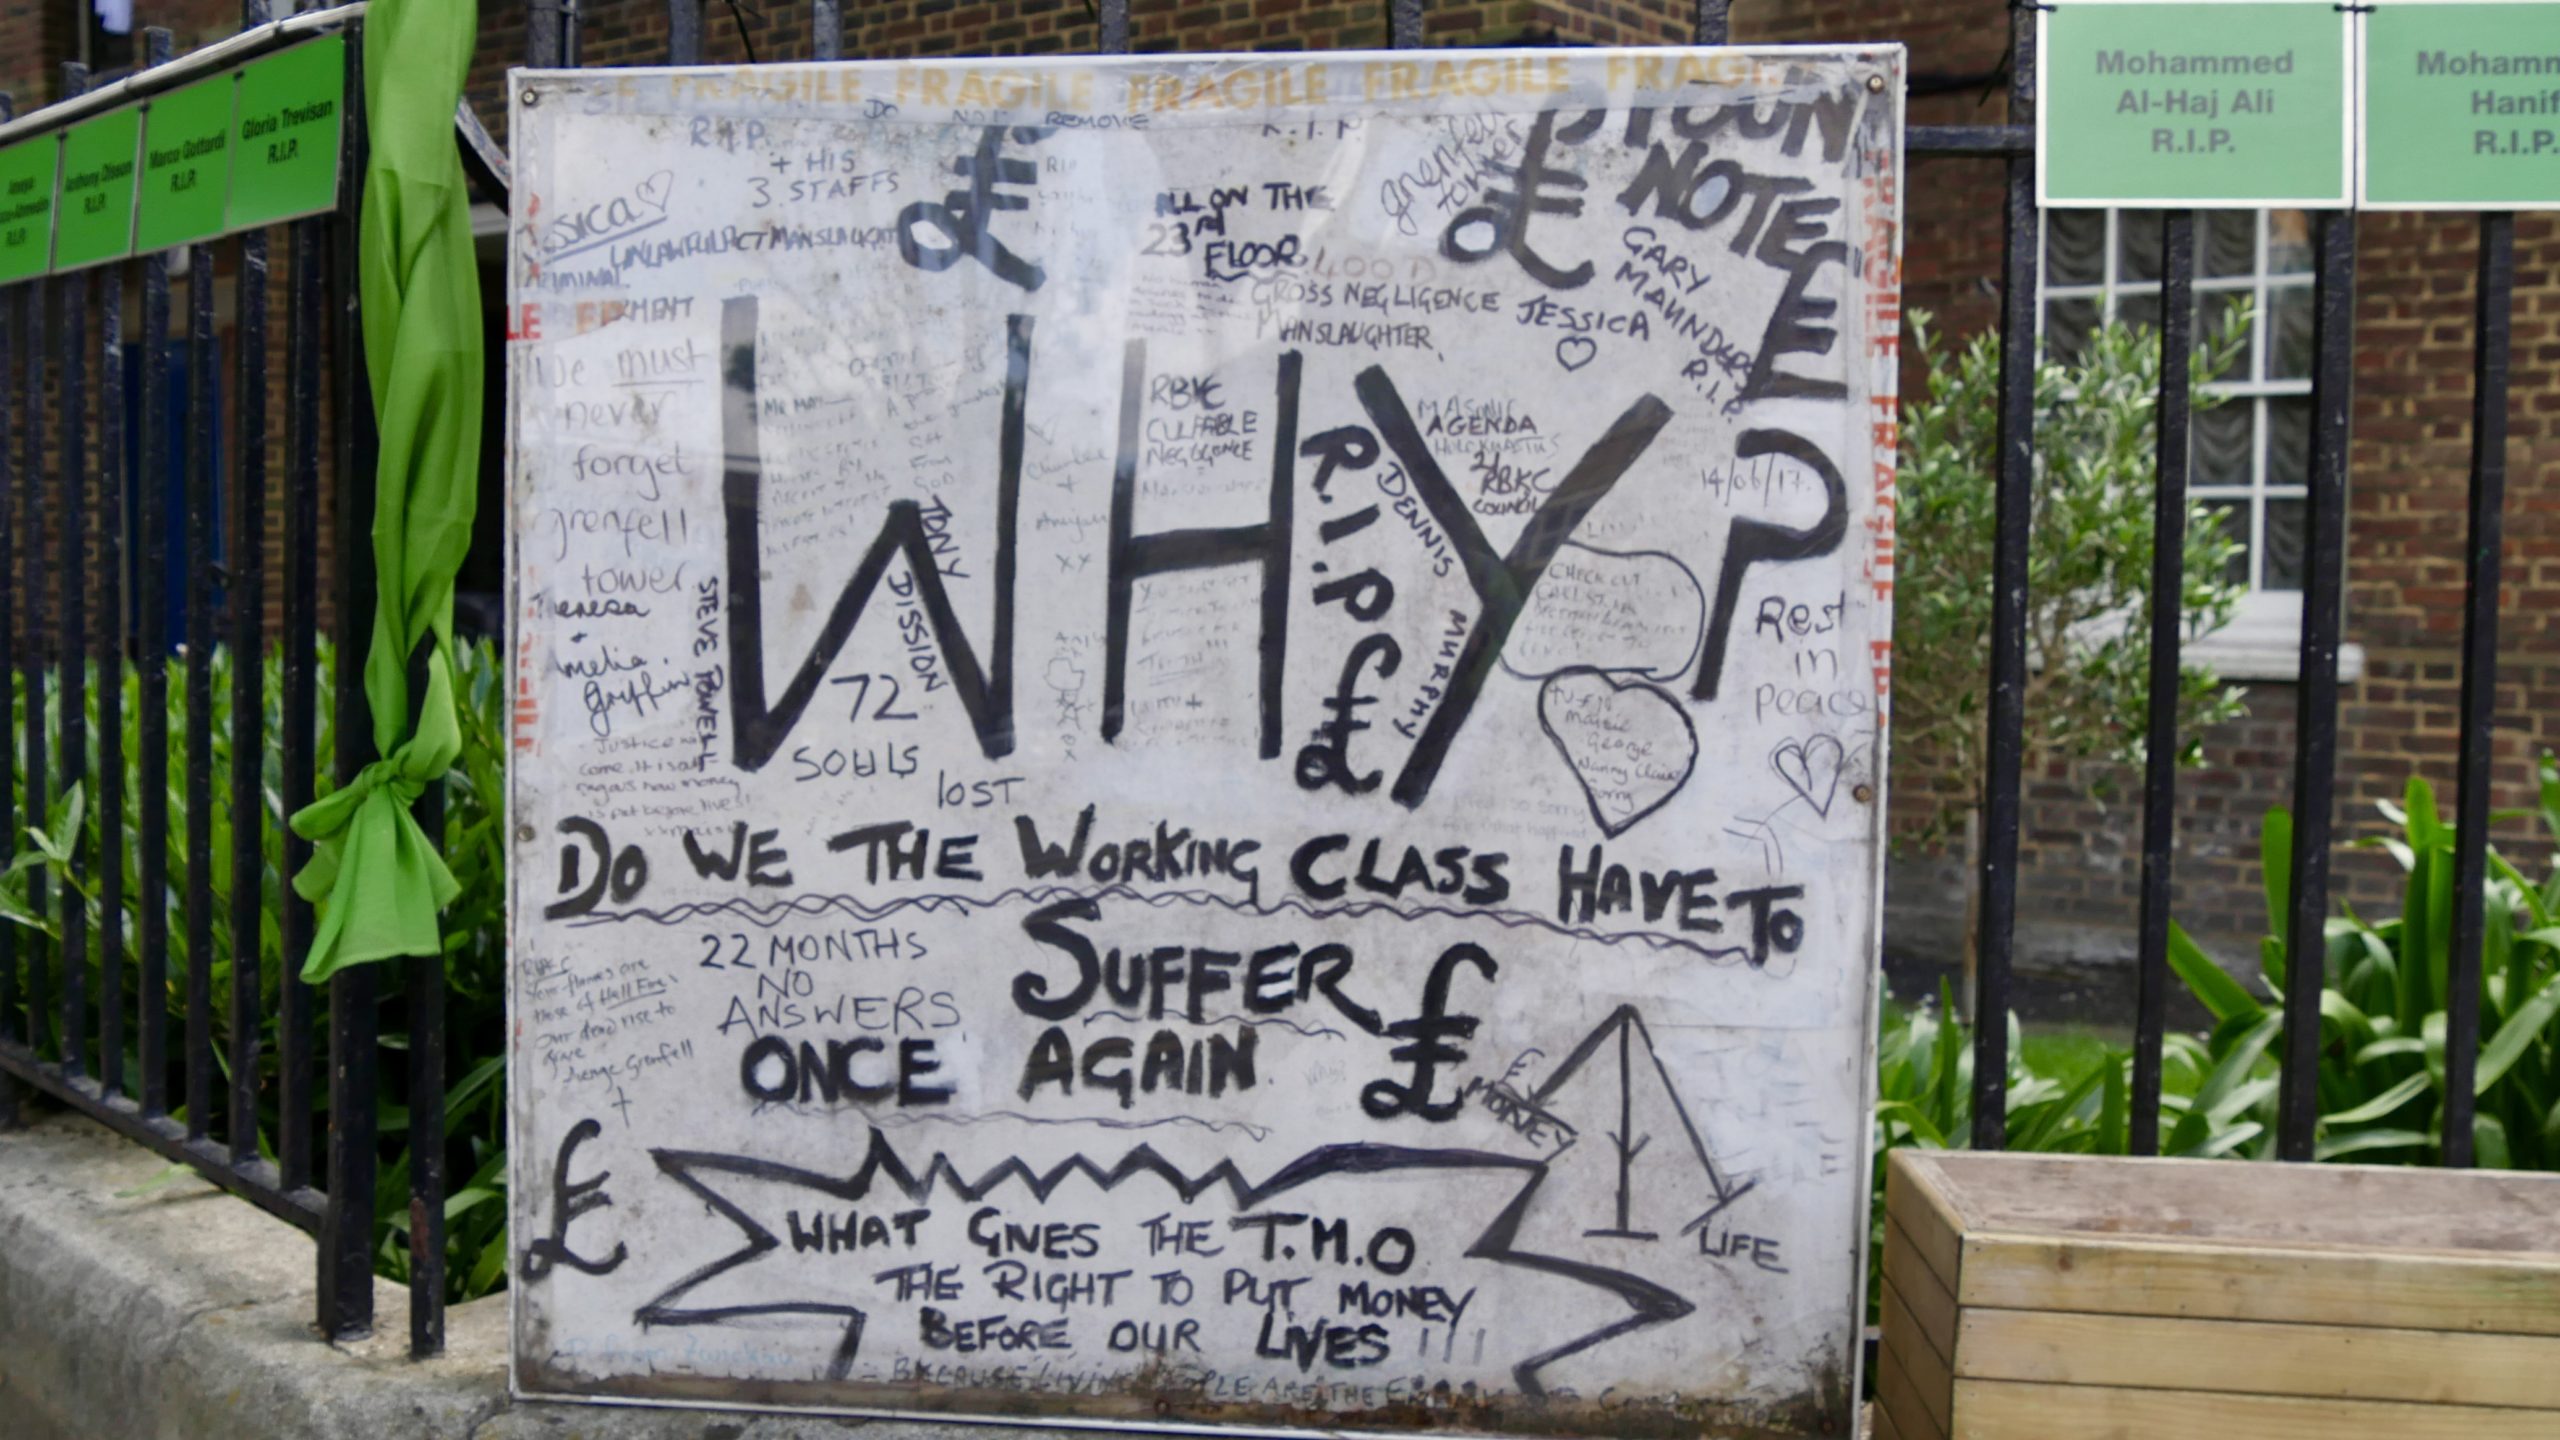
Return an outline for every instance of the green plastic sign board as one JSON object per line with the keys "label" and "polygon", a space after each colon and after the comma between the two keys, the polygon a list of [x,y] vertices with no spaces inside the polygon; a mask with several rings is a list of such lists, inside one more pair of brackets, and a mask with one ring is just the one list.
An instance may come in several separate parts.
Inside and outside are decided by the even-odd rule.
{"label": "green plastic sign board", "polygon": [[0,282],[14,281],[45,273],[51,260],[56,173],[62,143],[57,133],[25,142],[0,152]]}
{"label": "green plastic sign board", "polygon": [[2560,208],[2560,3],[2380,3],[2365,19],[2361,60],[2363,129],[2360,205],[2385,209],[2471,209]]}
{"label": "green plastic sign board", "polygon": [[136,172],[142,114],[130,106],[75,125],[65,131],[56,204],[57,229],[53,260],[58,271],[125,257],[133,251]]}
{"label": "green plastic sign board", "polygon": [[226,229],[239,230],[327,210],[336,204],[344,87],[344,39],[333,35],[251,63],[241,69],[232,135],[234,149]]}
{"label": "green plastic sign board", "polygon": [[2351,17],[2330,0],[2061,0],[2040,16],[2038,198],[2043,205],[2223,208],[2344,208],[2351,200]]}
{"label": "green plastic sign board", "polygon": [[147,253],[214,237],[222,232],[228,203],[235,75],[225,74],[147,101],[139,201],[138,248]]}

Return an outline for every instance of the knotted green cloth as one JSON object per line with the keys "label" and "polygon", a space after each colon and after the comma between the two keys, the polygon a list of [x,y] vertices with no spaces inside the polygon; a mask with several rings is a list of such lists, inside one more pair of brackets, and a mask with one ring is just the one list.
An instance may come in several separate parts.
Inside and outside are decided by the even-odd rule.
{"label": "knotted green cloth", "polygon": [[[295,814],[290,823],[316,850],[294,881],[297,892],[318,906],[318,926],[302,978],[316,983],[344,966],[404,955],[441,955],[439,913],[459,888],[410,806],[457,758],[461,743],[453,696],[452,611],[454,580],[469,544],[476,501],[484,373],[480,290],[454,119],[476,37],[476,0],[372,0],[363,27],[364,93],[371,148],[364,177],[358,252],[364,345],[380,439],[373,545],[379,596],[362,678],[380,761],[365,767],[353,782]],[[410,735],[407,662],[423,639],[433,639],[415,733]]]}

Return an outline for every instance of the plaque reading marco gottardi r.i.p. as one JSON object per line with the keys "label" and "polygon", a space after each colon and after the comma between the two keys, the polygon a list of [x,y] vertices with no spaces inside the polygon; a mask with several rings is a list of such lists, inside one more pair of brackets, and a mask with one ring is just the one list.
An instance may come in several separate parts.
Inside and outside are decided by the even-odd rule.
{"label": "plaque reading marco gottardi r.i.p.", "polygon": [[1844,1435],[1857,1391],[1895,502],[1901,58],[1882,48],[907,63],[518,74],[509,302],[514,1384],[544,1396],[1277,1428]]}

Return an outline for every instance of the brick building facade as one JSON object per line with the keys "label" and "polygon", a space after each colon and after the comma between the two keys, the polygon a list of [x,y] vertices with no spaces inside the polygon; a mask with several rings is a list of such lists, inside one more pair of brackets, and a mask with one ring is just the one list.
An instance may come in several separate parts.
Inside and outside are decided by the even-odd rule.
{"label": "brick building facade", "polygon": [[[2342,694],[2340,813],[2342,843],[2380,829],[2373,801],[2397,796],[2412,773],[2448,792],[2453,780],[2468,434],[2474,223],[2464,215],[2371,215],[2362,224],[2345,634],[2361,666]],[[2509,809],[2533,803],[2533,755],[2560,742],[2560,605],[2560,391],[2551,366],[2560,356],[2560,229],[2543,216],[2519,224],[2514,387],[2495,803]],[[2207,768],[2182,775],[2177,915],[2228,960],[2245,961],[2264,926],[2257,861],[2258,819],[2290,796],[2294,700],[2276,667],[2241,666],[2248,716],[2205,736]],[[2139,801],[2090,801],[2090,773],[2029,776],[2020,900],[2020,954],[2031,964],[2129,956],[2138,868]],[[1746,43],[1897,40],[1909,47],[1914,124],[2004,120],[2008,6],[2001,0],[1735,0],[1733,38]],[[1906,305],[1935,313],[1942,335],[1966,336],[1993,321],[2001,246],[2001,163],[1974,157],[1913,159],[1907,195]],[[888,0],[844,7],[844,54],[859,57],[1077,52],[1094,47],[1096,17],[1082,0]],[[1388,37],[1383,0],[1215,0],[1135,6],[1135,43],[1147,51],[1383,47]],[[1681,43],[1695,20],[1689,0],[1449,0],[1426,7],[1428,42],[1441,46]],[[119,38],[83,28],[87,0],[0,0],[0,84],[23,104],[59,93],[59,62],[85,52],[115,64]],[[1955,954],[1967,879],[1956,856],[1907,849],[1894,857],[1888,891],[1888,949],[1940,962]],[[791,0],[732,6],[705,4],[705,58],[716,63],[803,58],[812,53],[809,5]],[[664,63],[669,9],[661,0],[583,0],[580,60],[589,65]],[[482,40],[469,94],[476,113],[503,137],[503,73],[524,55],[528,8],[518,0],[483,0]],[[182,51],[238,28],[238,0],[132,0],[132,24],[172,27]],[[2341,844],[2335,879],[2343,898],[2366,910],[2396,906],[2396,871],[2383,853]],[[2536,828],[2510,824],[2496,833],[2529,872],[2542,863]],[[1896,772],[1894,787],[1908,797],[1928,779]],[[2086,217],[2057,221],[2056,232],[2088,230]]]}

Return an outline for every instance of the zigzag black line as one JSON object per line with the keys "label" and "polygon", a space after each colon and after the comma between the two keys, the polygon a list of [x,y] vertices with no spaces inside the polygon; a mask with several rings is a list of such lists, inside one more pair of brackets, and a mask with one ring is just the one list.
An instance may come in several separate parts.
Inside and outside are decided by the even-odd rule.
{"label": "zigzag black line", "polygon": [[1044,1202],[1071,1178],[1084,1177],[1106,1194],[1137,1175],[1159,1178],[1186,1204],[1223,1185],[1240,1211],[1323,1177],[1414,1170],[1496,1169],[1524,1172],[1524,1187],[1464,1254],[1564,1277],[1613,1293],[1630,1305],[1632,1315],[1515,1364],[1514,1381],[1525,1396],[1546,1394],[1538,1372],[1547,1365],[1631,1331],[1680,1319],[1696,1309],[1692,1302],[1652,1280],[1581,1261],[1518,1250],[1513,1242],[1549,1170],[1545,1161],[1478,1151],[1425,1149],[1364,1143],[1320,1147],[1290,1162],[1257,1185],[1228,1158],[1193,1176],[1143,1143],[1107,1167],[1079,1153],[1041,1172],[1010,1156],[971,1181],[939,1150],[920,1174],[910,1169],[880,1130],[874,1128],[865,1158],[852,1175],[842,1178],[776,1162],[714,1152],[653,1149],[650,1153],[660,1170],[704,1200],[746,1235],[745,1246],[686,1275],[634,1312],[638,1324],[705,1324],[755,1314],[847,1314],[847,1332],[829,1366],[830,1379],[844,1379],[858,1349],[865,1313],[854,1307],[803,1301],[691,1310],[672,1303],[702,1284],[779,1247],[780,1240],[700,1177],[704,1171],[808,1188],[850,1204],[862,1201],[882,1178],[913,1202],[922,1202],[939,1186],[961,1200],[974,1202],[1013,1181]]}

